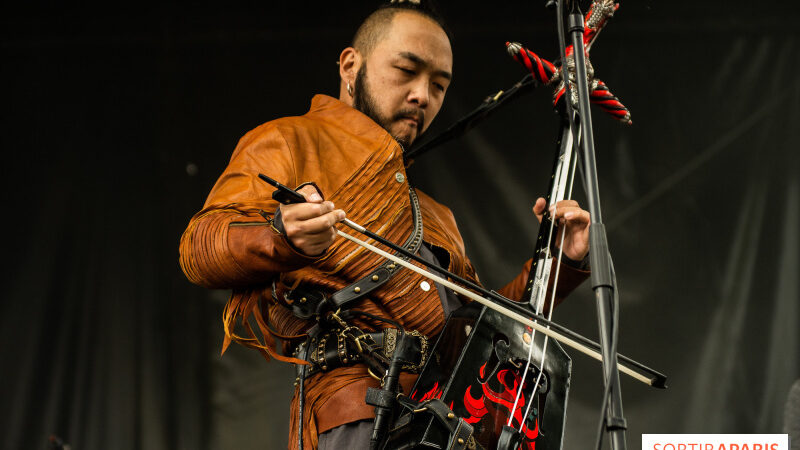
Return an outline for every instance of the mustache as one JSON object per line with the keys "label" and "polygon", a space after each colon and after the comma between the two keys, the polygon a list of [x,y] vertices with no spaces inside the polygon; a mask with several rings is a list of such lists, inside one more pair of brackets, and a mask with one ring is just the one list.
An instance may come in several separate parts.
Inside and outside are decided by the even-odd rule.
{"label": "mustache", "polygon": [[416,120],[420,127],[424,122],[424,118],[425,112],[420,109],[407,108],[399,111],[393,116],[393,120],[398,120],[406,118],[410,118]]}

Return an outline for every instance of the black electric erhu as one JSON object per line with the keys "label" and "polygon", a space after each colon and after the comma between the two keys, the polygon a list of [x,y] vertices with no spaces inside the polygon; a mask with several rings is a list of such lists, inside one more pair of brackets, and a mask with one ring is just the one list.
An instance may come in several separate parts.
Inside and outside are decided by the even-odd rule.
{"label": "black electric erhu", "polygon": [[[472,425],[474,439],[485,448],[509,449],[528,448],[535,443],[537,449],[560,449],[563,435],[566,404],[572,361],[559,344],[526,326],[495,311],[477,304],[469,304],[453,312],[446,324],[410,396],[417,403],[438,397],[454,414]],[[433,415],[407,413],[391,431],[386,448],[417,448],[446,449],[451,435]],[[519,303],[534,312],[541,312],[548,300],[545,296],[553,259],[551,242],[556,230],[546,212],[538,233],[535,253],[524,298]],[[571,185],[572,135],[567,121],[562,119],[553,171],[547,200],[549,204],[561,200]]]}

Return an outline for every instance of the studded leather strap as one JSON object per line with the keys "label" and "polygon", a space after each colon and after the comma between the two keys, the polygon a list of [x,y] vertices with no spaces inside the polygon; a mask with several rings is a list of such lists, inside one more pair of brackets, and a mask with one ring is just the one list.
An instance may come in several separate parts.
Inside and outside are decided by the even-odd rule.
{"label": "studded leather strap", "polygon": [[[333,304],[334,309],[340,308],[353,301],[365,296],[387,282],[401,268],[392,261],[386,261],[368,274],[350,285],[332,294],[330,298]],[[403,245],[403,248],[413,253],[417,253],[423,240],[423,229],[422,216],[420,212],[419,201],[414,189],[409,184],[409,194],[412,211],[412,219],[414,222],[414,228],[410,236]],[[410,258],[402,257],[406,261]]]}

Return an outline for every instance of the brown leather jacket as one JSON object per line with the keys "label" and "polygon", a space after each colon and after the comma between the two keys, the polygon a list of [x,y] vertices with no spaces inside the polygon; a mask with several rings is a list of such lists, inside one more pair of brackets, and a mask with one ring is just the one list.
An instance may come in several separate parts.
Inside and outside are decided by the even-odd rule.
{"label": "brown leather jacket", "polygon": [[[322,255],[310,258],[294,250],[284,237],[272,229],[259,211],[273,213],[279,205],[270,198],[273,188],[257,178],[258,173],[265,174],[292,188],[306,182],[315,182],[326,198],[345,211],[350,219],[400,245],[413,230],[408,187],[401,147],[386,131],[362,113],[331,97],[316,95],[307,114],[270,121],[247,133],[239,142],[229,164],[213,188],[202,210],[192,218],[180,244],[180,265],[190,281],[204,287],[234,289],[223,316],[226,339],[222,351],[232,340],[257,349],[267,358],[297,362],[276,352],[276,337],[291,341],[291,337],[301,335],[313,323],[295,318],[285,306],[272,299],[272,281],[277,280],[277,299],[283,290],[301,280],[334,292],[356,281],[382,262],[380,257],[340,238]],[[361,364],[311,376],[306,383],[304,430],[304,442],[315,449],[318,434],[341,424],[373,417],[373,408],[364,403],[366,388],[377,385]],[[359,300],[354,308],[398,321],[403,326],[434,338],[442,329],[445,319],[437,289],[421,290],[422,276],[404,269],[366,299]],[[465,254],[464,245],[451,211],[417,190],[423,219],[425,241],[449,255],[449,271],[477,282],[476,274]],[[589,274],[564,265],[556,301],[564,297]],[[520,274],[500,292],[513,299],[521,296],[530,260]],[[291,409],[290,447],[296,447],[297,395]],[[407,392],[416,376],[405,373],[401,381]],[[239,320],[248,334],[242,337],[234,332],[235,323]],[[254,317],[260,328],[254,331],[245,319]],[[371,329],[379,328],[377,323],[357,322],[359,326]]]}

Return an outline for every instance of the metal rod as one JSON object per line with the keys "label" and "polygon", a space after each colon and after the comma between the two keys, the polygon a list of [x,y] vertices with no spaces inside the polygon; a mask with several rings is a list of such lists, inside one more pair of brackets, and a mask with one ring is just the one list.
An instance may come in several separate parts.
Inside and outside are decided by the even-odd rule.
{"label": "metal rod", "polygon": [[580,121],[582,133],[581,145],[587,203],[591,218],[590,235],[590,256],[592,288],[595,294],[602,355],[603,377],[608,395],[608,408],[606,418],[606,429],[610,437],[612,450],[626,450],[625,430],[627,428],[623,414],[622,401],[619,373],[625,367],[619,365],[614,350],[615,338],[612,328],[614,313],[612,306],[612,289],[615,289],[611,266],[611,259],[601,213],[598,176],[596,166],[584,41],[584,18],[578,9],[577,4],[573,2],[573,10],[568,17],[568,25],[571,36],[575,66]]}

